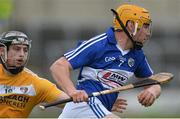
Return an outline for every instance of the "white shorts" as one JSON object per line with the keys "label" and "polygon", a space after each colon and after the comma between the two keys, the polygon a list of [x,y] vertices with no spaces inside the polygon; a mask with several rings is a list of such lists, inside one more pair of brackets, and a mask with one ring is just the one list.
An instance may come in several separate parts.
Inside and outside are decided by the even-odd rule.
{"label": "white shorts", "polygon": [[110,114],[113,114],[107,110],[103,105],[100,100],[96,97],[91,97],[90,99],[89,97],[89,102],[85,102],[77,103],[70,102],[66,104],[62,112],[59,117],[59,119],[66,118],[102,118]]}

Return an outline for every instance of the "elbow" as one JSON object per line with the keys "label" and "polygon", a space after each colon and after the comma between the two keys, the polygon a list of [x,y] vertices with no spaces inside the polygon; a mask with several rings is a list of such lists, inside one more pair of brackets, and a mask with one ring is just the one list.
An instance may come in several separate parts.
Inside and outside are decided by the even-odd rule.
{"label": "elbow", "polygon": [[63,71],[70,70],[71,69],[71,65],[69,63],[66,59],[66,58],[63,57],[59,59],[52,64],[49,69],[51,73],[52,74],[58,71]]}
{"label": "elbow", "polygon": [[53,73],[54,72],[61,67],[62,64],[60,59],[56,61],[50,66],[49,71],[50,69],[50,73]]}
{"label": "elbow", "polygon": [[55,67],[56,67],[56,63],[55,62],[50,66],[49,70],[51,74],[53,72]]}

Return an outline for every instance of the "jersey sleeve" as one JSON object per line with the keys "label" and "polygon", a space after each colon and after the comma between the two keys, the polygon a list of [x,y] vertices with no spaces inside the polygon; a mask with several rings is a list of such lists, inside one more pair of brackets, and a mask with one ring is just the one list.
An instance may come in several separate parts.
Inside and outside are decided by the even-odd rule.
{"label": "jersey sleeve", "polygon": [[92,63],[92,62],[96,56],[97,48],[96,41],[92,42],[94,41],[90,42],[88,41],[84,41],[80,43],[79,43],[77,47],[64,54],[64,58],[65,56],[66,58],[70,63],[74,70],[75,69],[80,68],[80,67],[85,66],[91,63]]}
{"label": "jersey sleeve", "polygon": [[37,88],[36,88],[38,93],[37,97],[38,95],[37,101],[38,99],[40,103],[48,102],[52,102],[57,100],[60,99],[61,94],[61,90],[56,87],[56,85],[45,79],[40,78],[39,80],[38,78],[37,84]]}
{"label": "jersey sleeve", "polygon": [[150,77],[152,74],[153,76],[153,71],[150,66],[145,56],[144,56],[142,60],[140,62],[135,72],[135,76],[139,78],[143,78]]}

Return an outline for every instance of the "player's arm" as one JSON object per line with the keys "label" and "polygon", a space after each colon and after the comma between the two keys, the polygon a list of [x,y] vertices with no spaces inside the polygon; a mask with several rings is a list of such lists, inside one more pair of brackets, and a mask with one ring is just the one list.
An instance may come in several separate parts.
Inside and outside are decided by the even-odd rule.
{"label": "player's arm", "polygon": [[[48,80],[37,76],[36,74],[34,77],[34,83],[36,90],[37,95],[36,96],[35,102],[36,104],[43,103],[50,103],[55,102],[59,100],[64,100],[69,98],[69,97],[66,93],[61,90],[57,88],[57,86]],[[57,106],[62,108],[64,106],[60,105],[57,105]]]}
{"label": "player's arm", "polygon": [[145,89],[138,94],[138,98],[139,104],[140,102],[143,106],[148,107],[146,106],[151,106],[158,97],[160,96],[161,92],[161,86],[159,85],[151,85],[153,86],[148,86],[144,88]]}
{"label": "player's arm", "polygon": [[[59,97],[59,99],[58,97],[55,101],[49,102],[47,103],[51,103],[56,101],[68,99],[69,97],[67,94],[62,91],[61,92],[61,93]],[[64,104],[56,105],[56,107],[63,108],[64,108],[65,104],[64,102]]]}
{"label": "player's arm", "polygon": [[74,102],[76,102],[87,101],[88,97],[87,93],[85,91],[81,90],[76,90],[76,89],[70,77],[70,71],[72,70],[72,66],[71,65],[67,60],[65,57],[61,57],[61,58],[54,62],[50,68],[51,73],[53,77],[57,83],[65,92],[66,93],[71,97],[72,97]]}

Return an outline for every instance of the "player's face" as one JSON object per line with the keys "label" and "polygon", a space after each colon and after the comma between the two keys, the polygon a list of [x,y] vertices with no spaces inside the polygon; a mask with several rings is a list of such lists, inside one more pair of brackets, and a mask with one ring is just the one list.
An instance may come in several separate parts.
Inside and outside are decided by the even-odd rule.
{"label": "player's face", "polygon": [[148,24],[144,24],[137,32],[135,36],[135,40],[138,42],[140,42],[144,44],[150,37],[151,35],[151,26]]}
{"label": "player's face", "polygon": [[25,66],[23,65],[25,64],[28,57],[28,46],[26,45],[19,45],[15,44],[17,45],[10,45],[9,48],[7,55],[7,64],[10,68],[12,65],[12,67],[16,66],[15,67]]}

